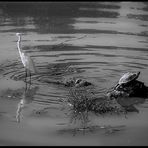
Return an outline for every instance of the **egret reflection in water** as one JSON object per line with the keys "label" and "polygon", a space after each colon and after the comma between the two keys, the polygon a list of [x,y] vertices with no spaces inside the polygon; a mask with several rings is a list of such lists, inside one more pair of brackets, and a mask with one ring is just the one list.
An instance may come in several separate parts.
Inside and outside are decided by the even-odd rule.
{"label": "egret reflection in water", "polygon": [[37,87],[36,87],[29,89],[25,90],[22,96],[22,98],[18,104],[16,115],[17,122],[20,122],[23,109],[24,108],[33,101],[33,98],[39,88]]}

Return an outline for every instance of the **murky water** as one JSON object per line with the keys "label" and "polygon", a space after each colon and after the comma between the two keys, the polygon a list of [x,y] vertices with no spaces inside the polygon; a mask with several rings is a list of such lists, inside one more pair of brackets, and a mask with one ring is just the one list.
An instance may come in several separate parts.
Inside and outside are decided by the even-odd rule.
{"label": "murky water", "polygon": [[[31,144],[44,145],[148,145],[147,138],[148,121],[147,118],[147,103],[137,106],[141,113],[129,115],[128,119],[121,117],[109,117],[96,119],[98,124],[115,126],[126,125],[125,130],[111,136],[105,136],[98,132],[94,134],[79,135],[74,137],[67,135],[60,135],[55,132],[60,128],[53,125],[60,119],[65,120],[59,112],[57,119],[50,120],[47,118],[41,120],[40,116],[36,118],[31,114],[33,108],[41,108],[59,105],[58,98],[66,98],[67,92],[65,88],[52,84],[48,84],[43,81],[44,79],[55,80],[62,80],[71,77],[77,77],[85,79],[93,83],[100,95],[104,93],[119,80],[122,74],[128,71],[142,71],[139,79],[148,85],[148,81],[147,77],[148,73],[148,37],[148,2],[77,2],[31,3],[7,3],[1,2],[0,5],[0,52],[1,73],[4,77],[1,78],[1,90],[11,85],[16,88],[25,78],[25,72],[18,53],[16,44],[17,40],[15,33],[19,32],[23,33],[22,38],[22,47],[32,58],[40,74],[31,76],[33,85],[39,87],[32,103],[25,113],[25,123],[30,124],[24,134],[30,133],[33,137],[32,142],[28,139],[18,138],[18,140],[9,135],[9,131],[2,123],[1,127],[4,131],[5,135],[0,134],[1,140],[1,145],[6,144],[8,139],[10,145],[27,145]],[[13,105],[13,111],[14,115],[18,100],[9,100]],[[22,125],[14,125],[18,135],[17,136],[21,135],[17,127]],[[52,76],[53,69],[55,73],[54,65],[56,65],[56,75]],[[51,111],[50,117],[55,113],[58,109]],[[10,125],[10,131],[14,132],[14,127]],[[66,71],[70,67],[75,70],[68,72]],[[40,139],[37,143],[34,139]],[[9,115],[9,110],[5,110]],[[49,140],[48,138],[57,140]]]}

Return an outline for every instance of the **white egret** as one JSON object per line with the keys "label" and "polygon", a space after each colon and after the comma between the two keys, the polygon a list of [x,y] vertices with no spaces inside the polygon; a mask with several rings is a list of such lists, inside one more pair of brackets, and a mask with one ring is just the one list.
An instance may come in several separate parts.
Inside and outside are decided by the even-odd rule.
{"label": "white egret", "polygon": [[[21,59],[22,62],[25,69],[26,76],[27,78],[27,71],[30,76],[30,85],[31,83],[31,72],[36,73],[37,73],[37,71],[33,61],[30,56],[21,49],[21,33],[16,33],[17,38],[18,36],[17,46]],[[27,82],[26,85],[27,87]],[[26,82],[26,79],[25,80]]]}

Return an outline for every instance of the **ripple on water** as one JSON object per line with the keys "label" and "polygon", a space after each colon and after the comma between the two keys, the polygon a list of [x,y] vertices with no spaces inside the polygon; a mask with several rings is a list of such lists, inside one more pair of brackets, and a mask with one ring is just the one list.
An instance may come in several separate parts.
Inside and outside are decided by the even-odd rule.
{"label": "ripple on water", "polygon": [[[33,101],[39,104],[58,104],[60,103],[59,98],[64,98],[64,97],[66,94],[66,89],[63,89],[63,86],[59,88],[57,85],[55,85],[58,80],[60,81],[64,79],[66,75],[71,75],[74,73],[81,73],[81,70],[77,69],[76,67],[72,67],[71,64],[61,63],[57,64],[51,64],[45,63],[45,65],[42,63],[41,67],[47,70],[45,71],[41,71],[40,66],[36,67],[40,69],[40,70],[38,74],[32,74],[32,86],[36,86],[40,88],[39,89],[37,92]],[[8,85],[13,87],[14,87],[14,83],[11,82],[15,82],[18,84],[20,82],[22,83],[25,88],[25,83],[23,83],[23,81],[25,82],[25,70],[20,61],[15,60],[13,61],[8,61],[5,63],[1,64],[0,69],[1,67],[1,75],[3,75],[6,79],[4,83],[6,84],[6,81],[10,83],[8,84]],[[45,81],[47,78],[48,82]],[[29,78],[27,78],[28,80],[26,81],[29,81]],[[19,84],[18,87],[20,87]],[[3,87],[4,89],[4,84]]]}

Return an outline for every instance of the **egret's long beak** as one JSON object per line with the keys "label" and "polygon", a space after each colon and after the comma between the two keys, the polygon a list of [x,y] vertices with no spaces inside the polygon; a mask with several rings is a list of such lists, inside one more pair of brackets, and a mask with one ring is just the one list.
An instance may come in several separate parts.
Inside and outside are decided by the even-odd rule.
{"label": "egret's long beak", "polygon": [[22,34],[20,33],[16,33],[16,36],[20,36]]}
{"label": "egret's long beak", "polygon": [[18,38],[18,42],[22,41],[21,40],[21,35],[23,34],[19,33],[16,33],[16,35]]}

